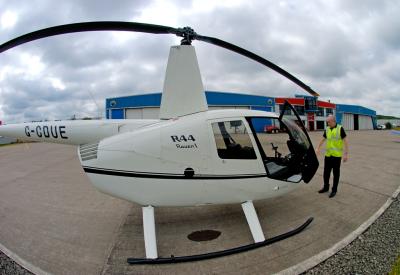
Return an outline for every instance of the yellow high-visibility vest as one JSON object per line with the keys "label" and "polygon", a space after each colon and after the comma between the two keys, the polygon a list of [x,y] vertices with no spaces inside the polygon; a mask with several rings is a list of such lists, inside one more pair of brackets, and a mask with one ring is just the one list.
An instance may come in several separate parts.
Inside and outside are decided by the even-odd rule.
{"label": "yellow high-visibility vest", "polygon": [[329,126],[326,130],[326,135],[327,139],[326,150],[325,156],[329,157],[330,156],[338,157],[342,157],[343,153],[343,141],[341,137],[341,125],[337,125],[336,127],[332,129]]}

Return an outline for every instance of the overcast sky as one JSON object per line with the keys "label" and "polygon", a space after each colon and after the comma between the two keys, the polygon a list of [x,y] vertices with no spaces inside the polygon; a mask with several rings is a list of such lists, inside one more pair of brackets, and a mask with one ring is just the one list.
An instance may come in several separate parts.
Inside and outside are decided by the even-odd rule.
{"label": "overcast sky", "polygon": [[[190,26],[199,34],[217,37],[252,51],[277,64],[304,81],[321,95],[320,100],[330,100],[335,103],[356,104],[371,108],[382,114],[400,116],[400,1],[378,1],[372,0],[346,1],[243,1],[239,0],[217,1],[163,1],[129,0],[108,1],[84,0],[57,1],[45,0],[23,0],[19,1],[0,1],[0,44],[25,33],[56,25],[85,21],[135,21],[179,27]],[[157,35],[115,32],[88,32],[57,36],[28,43],[0,54],[0,119],[8,123],[45,119],[65,119],[75,115],[79,117],[104,115],[105,98],[161,91],[168,57],[169,47],[179,43],[180,39],[171,35]],[[257,63],[236,54],[196,40],[193,44],[196,48],[205,90],[225,91],[270,96],[292,96],[296,94],[308,94],[289,81]]]}

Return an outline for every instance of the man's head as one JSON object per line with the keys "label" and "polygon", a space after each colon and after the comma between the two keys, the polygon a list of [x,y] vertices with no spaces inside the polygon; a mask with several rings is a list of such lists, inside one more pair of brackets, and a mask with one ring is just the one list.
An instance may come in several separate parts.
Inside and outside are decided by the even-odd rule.
{"label": "man's head", "polygon": [[329,115],[326,120],[328,125],[328,126],[332,128],[336,126],[336,120],[334,116],[333,115]]}

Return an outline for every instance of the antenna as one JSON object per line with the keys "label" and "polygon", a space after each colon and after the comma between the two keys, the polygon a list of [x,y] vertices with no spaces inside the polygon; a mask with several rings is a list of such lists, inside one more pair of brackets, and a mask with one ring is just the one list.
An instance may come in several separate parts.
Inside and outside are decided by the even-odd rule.
{"label": "antenna", "polygon": [[97,101],[96,101],[94,96],[90,89],[88,91],[90,95],[92,100],[94,103],[96,107],[98,112],[98,116],[99,118],[102,117],[102,113],[98,104]]}

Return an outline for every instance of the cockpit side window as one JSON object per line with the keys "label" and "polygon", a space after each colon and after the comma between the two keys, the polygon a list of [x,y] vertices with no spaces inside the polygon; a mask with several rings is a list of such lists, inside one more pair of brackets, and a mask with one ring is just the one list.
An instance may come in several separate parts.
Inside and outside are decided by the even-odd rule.
{"label": "cockpit side window", "polygon": [[250,137],[248,133],[245,125],[243,121],[239,120],[228,121],[216,122],[212,123],[212,127],[216,144],[218,155],[221,159],[256,159],[257,157],[252,144]]}

